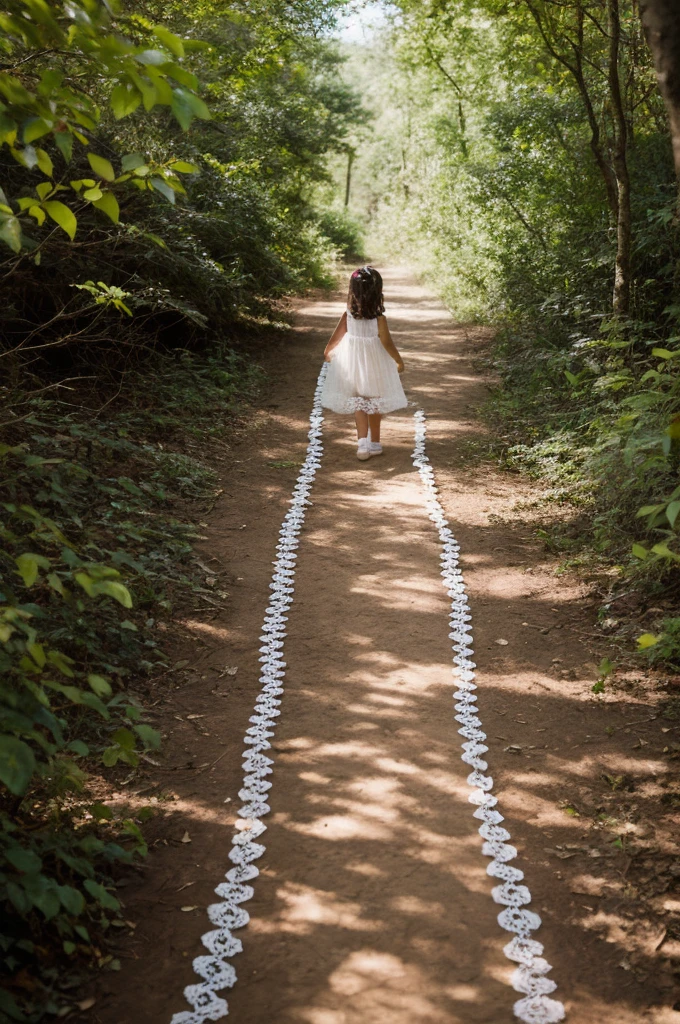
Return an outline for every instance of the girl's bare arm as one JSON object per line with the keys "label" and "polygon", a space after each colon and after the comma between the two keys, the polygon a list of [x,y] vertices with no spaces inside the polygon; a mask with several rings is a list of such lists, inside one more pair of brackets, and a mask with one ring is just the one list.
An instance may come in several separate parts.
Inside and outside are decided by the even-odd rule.
{"label": "girl's bare arm", "polygon": [[397,364],[398,371],[401,373],[404,368],[404,363],[402,358],[393,341],[388,327],[386,318],[383,316],[378,317],[378,327],[380,340],[384,348]]}
{"label": "girl's bare arm", "polygon": [[324,360],[330,363],[330,356],[332,351],[339,343],[347,332],[347,313],[344,312],[339,321],[329,341],[326,346],[324,353]]}

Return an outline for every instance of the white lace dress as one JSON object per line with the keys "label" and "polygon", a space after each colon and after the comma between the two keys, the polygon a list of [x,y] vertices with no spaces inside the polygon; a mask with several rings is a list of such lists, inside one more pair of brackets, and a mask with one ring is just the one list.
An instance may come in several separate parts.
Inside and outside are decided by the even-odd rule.
{"label": "white lace dress", "polygon": [[407,406],[407,401],[395,362],[382,345],[379,336],[377,319],[355,319],[347,310],[347,332],[331,354],[331,359],[321,397],[321,404],[326,408],[338,413],[353,413],[360,410],[370,414],[380,413],[385,414]]}

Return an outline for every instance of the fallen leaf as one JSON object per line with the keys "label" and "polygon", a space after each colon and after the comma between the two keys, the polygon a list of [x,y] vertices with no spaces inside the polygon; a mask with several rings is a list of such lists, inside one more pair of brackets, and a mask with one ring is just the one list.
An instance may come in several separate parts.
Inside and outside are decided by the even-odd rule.
{"label": "fallen leaf", "polygon": [[190,912],[200,908],[199,907],[198,905],[187,905],[180,908],[182,912]]}
{"label": "fallen leaf", "polygon": [[499,645],[505,646],[509,644],[509,641],[505,639],[501,638],[495,640],[495,643]]}
{"label": "fallen leaf", "polygon": [[76,1004],[77,1008],[82,1011],[88,1010],[94,1006],[96,1001],[94,997],[90,997],[81,1001]]}
{"label": "fallen leaf", "polygon": [[186,716],[187,720],[193,720],[200,719],[207,716],[204,714],[190,714]]}
{"label": "fallen leaf", "polygon": [[521,754],[523,749],[520,745],[510,745],[504,748],[504,752],[510,752],[512,753]]}
{"label": "fallen leaf", "polygon": [[180,892],[196,883],[192,881],[190,882],[185,883],[175,891]]}
{"label": "fallen leaf", "polygon": [[185,831],[185,832],[181,840],[182,843],[189,843],[192,841],[188,831]]}

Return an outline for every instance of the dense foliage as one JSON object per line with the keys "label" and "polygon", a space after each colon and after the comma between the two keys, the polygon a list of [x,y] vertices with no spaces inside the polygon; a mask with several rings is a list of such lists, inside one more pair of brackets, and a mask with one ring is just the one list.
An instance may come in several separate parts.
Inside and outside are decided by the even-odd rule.
{"label": "dense foliage", "polygon": [[326,36],[334,17],[333,3],[275,2],[111,4],[92,0],[63,4],[46,0],[9,0],[0,11],[0,353],[2,412],[0,535],[0,897],[2,905],[0,1016],[34,1021],[63,1007],[76,970],[91,964],[118,966],[106,952],[106,932],[124,919],[110,882],[116,867],[146,853],[139,817],[120,820],[95,796],[154,752],[160,741],[141,700],[145,679],[169,671],[155,628],[177,603],[203,591],[190,558],[194,529],[176,508],[212,485],[212,474],[192,453],[191,432],[221,432],[258,379],[251,361],[233,351],[239,336],[276,319],[276,297],[327,279],[330,257],[355,243],[346,219],[315,207],[315,196],[328,178],[327,154],[340,153],[354,124],[366,119],[355,93],[340,80],[338,51]]}
{"label": "dense foliage", "polygon": [[[359,154],[353,209],[369,212],[385,249],[400,246],[418,260],[458,316],[478,316],[501,326],[495,360],[502,379],[488,413],[504,459],[549,479],[555,496],[579,508],[578,536],[625,573],[654,586],[673,586],[679,557],[678,398],[680,394],[677,191],[667,119],[635,3],[610,0],[520,0],[510,5],[492,0],[448,0],[418,4],[402,0],[397,18],[370,56],[373,102],[383,110],[376,138]],[[573,525],[563,543],[575,547]]]}

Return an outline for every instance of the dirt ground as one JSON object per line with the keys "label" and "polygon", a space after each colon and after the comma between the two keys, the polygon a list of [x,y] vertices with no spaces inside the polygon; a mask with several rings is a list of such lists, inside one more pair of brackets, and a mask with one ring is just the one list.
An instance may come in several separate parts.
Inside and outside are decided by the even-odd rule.
{"label": "dirt ground", "polygon": [[[303,532],[285,655],[289,668],[273,753],[276,760],[263,857],[241,955],[234,960],[239,982],[227,994],[230,1017],[242,1024],[510,1024],[516,994],[507,982],[513,967],[501,951],[510,936],[500,928],[470,803],[453,708],[447,598],[439,576],[437,539],[411,459],[413,426],[411,409],[384,423],[384,456],[358,463],[349,420],[329,414],[324,429],[325,452]],[[594,625],[598,605],[586,584],[557,572],[522,508],[535,496],[530,484],[473,457],[484,431],[476,412],[489,395],[474,359],[488,343],[488,331],[455,324],[441,304],[404,269],[385,273],[388,319],[407,366],[404,381],[408,396],[428,414],[428,448],[447,515],[459,542],[472,606],[481,717],[489,739],[489,769],[543,927],[538,933],[571,1024],[677,1024],[680,893],[677,812],[680,801],[673,758],[680,714],[658,680],[592,689],[606,647]],[[209,925],[205,910],[226,870],[242,772],[243,737],[258,689],[260,632],[279,527],[304,453],[312,394],[324,345],[342,309],[342,295],[297,302],[295,328],[267,357],[273,384],[240,443],[218,463],[224,492],[206,519],[197,557],[230,594],[221,611],[215,601],[170,626],[178,667],[156,711],[165,739],[160,768],[151,766],[119,800],[160,811],[146,829],[154,843],[143,871],[120,881],[130,928],[120,930],[120,972],[102,972],[90,1024],[168,1024],[173,1013],[187,1008],[181,989],[197,981],[190,964]]]}

